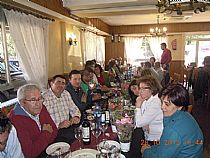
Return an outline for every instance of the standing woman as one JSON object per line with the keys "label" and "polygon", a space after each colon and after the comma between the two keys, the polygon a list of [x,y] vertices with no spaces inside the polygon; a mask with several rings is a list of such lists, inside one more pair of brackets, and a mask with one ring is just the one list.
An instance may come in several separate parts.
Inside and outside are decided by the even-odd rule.
{"label": "standing woman", "polygon": [[163,89],[159,95],[161,99],[162,103],[162,109],[164,117],[164,128],[163,133],[160,140],[159,145],[155,145],[151,147],[149,146],[143,146],[141,150],[144,158],[204,158],[203,151],[203,144],[204,138],[201,130],[195,119],[193,118],[191,114],[186,111],[189,104],[189,96],[188,92],[182,85],[178,84],[172,84]]}

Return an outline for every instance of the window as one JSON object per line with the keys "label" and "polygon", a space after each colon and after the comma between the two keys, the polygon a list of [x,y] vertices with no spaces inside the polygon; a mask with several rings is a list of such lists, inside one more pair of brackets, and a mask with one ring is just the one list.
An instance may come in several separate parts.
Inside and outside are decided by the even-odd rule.
{"label": "window", "polygon": [[[10,35],[9,27],[8,26],[4,27],[6,25],[3,25],[4,21],[3,20],[5,19],[0,19],[1,24],[0,25],[0,102],[3,102],[9,99],[16,97],[16,93],[15,91],[18,87],[24,83],[25,83],[25,81],[23,77],[23,74],[19,66],[19,61],[18,61],[16,52],[14,42]],[[6,52],[5,49],[3,49],[4,42],[6,44],[7,50]],[[4,33],[6,36],[6,40],[4,40],[3,35]],[[7,77],[7,69],[8,71],[9,69],[9,77]],[[8,70],[7,68],[7,64],[8,66]],[[8,57],[8,62],[7,60]]]}
{"label": "window", "polygon": [[209,44],[210,46],[210,35],[188,35],[190,36],[186,36],[185,45],[185,64],[186,66],[191,64],[192,63],[197,63],[195,64],[199,67],[203,65],[202,63],[205,56],[209,55],[210,53]]}
{"label": "window", "polygon": [[159,61],[161,56],[162,52],[160,45],[162,42],[166,42],[166,37],[124,37],[125,45],[125,52],[127,59],[128,63],[132,64],[134,66],[140,66],[140,63],[143,62],[147,61],[151,58],[149,57],[155,57],[157,61]]}

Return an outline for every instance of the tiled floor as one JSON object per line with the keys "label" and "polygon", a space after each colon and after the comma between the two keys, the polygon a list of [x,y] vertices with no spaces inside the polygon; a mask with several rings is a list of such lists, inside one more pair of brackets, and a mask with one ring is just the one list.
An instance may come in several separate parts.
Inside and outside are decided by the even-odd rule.
{"label": "tiled floor", "polygon": [[192,113],[195,118],[199,124],[203,132],[205,141],[204,144],[204,148],[205,158],[210,158],[210,110],[207,110],[206,104],[202,103],[203,102],[199,100],[195,102],[194,101],[193,107],[193,109]]}

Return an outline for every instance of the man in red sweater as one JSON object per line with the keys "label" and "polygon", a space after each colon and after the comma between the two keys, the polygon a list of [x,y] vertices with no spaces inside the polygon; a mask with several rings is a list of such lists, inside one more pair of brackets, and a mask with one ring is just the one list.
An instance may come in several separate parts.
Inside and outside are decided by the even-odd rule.
{"label": "man in red sweater", "polygon": [[17,95],[18,101],[20,103],[17,103],[14,109],[10,112],[9,117],[10,120],[17,130],[18,137],[24,154],[25,158],[34,158],[39,157],[39,155],[43,152],[44,154],[45,149],[48,145],[54,141],[54,139],[57,135],[57,128],[55,124],[51,118],[46,108],[42,103],[43,101],[40,90],[38,86],[34,84],[26,84],[18,89]]}
{"label": "man in red sweater", "polygon": [[162,65],[162,67],[165,71],[165,75],[164,77],[165,83],[166,86],[170,80],[170,75],[169,73],[170,69],[169,65],[172,59],[171,52],[167,47],[166,43],[161,43],[161,48],[163,51],[163,52],[161,56],[161,62],[160,62]]}

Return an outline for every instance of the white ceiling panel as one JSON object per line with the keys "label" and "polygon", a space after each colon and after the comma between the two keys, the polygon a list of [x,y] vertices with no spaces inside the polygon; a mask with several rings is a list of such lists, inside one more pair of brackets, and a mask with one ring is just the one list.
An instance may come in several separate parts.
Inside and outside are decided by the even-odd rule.
{"label": "white ceiling panel", "polygon": [[149,24],[153,24],[157,23],[157,15],[160,14],[160,23],[173,23],[194,22],[210,22],[210,10],[199,14],[195,14],[191,11],[183,12],[183,15],[179,16],[175,13],[176,14],[169,14],[167,15],[158,13],[158,10],[156,6],[158,0],[63,0],[64,6],[70,9],[72,14],[76,15],[80,17],[93,18],[99,18],[108,24],[113,26],[120,25],[128,25]]}

